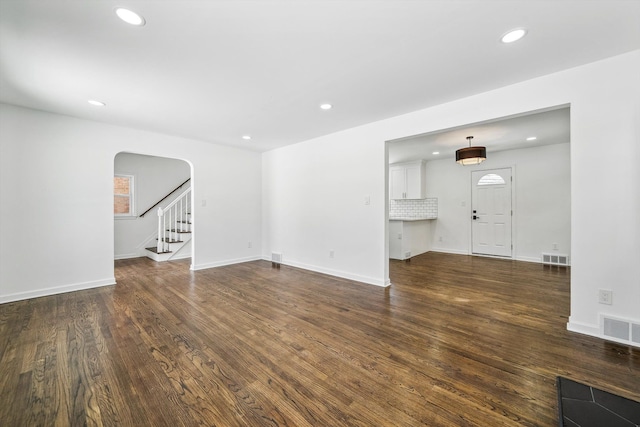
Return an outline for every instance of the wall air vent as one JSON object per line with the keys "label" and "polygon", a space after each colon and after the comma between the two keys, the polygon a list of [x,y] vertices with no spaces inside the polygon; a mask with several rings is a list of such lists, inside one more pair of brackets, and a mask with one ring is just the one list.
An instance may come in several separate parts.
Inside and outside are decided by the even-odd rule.
{"label": "wall air vent", "polygon": [[569,256],[566,254],[562,254],[542,253],[542,264],[561,266],[569,266]]}
{"label": "wall air vent", "polygon": [[282,254],[280,253],[272,252],[272,267],[280,268],[280,267],[282,260]]}
{"label": "wall air vent", "polygon": [[601,328],[602,337],[611,339],[614,341],[636,346],[640,346],[640,322],[636,322],[625,319],[613,318],[607,315],[602,315]]}

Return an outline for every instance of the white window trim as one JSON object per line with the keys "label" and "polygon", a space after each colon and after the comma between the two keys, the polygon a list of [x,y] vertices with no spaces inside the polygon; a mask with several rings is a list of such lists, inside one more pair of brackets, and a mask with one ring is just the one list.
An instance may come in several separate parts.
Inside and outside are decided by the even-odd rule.
{"label": "white window trim", "polygon": [[133,219],[137,218],[136,210],[135,195],[135,175],[131,174],[115,173],[113,178],[120,177],[129,178],[130,182],[130,196],[129,194],[130,202],[130,212],[125,214],[118,214],[114,213],[114,219]]}

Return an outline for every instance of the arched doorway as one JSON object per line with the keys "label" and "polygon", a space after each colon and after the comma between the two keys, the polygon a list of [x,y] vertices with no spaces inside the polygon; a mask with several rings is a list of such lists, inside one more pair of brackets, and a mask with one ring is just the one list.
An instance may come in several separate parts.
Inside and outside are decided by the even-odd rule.
{"label": "arched doorway", "polygon": [[[184,160],[124,152],[116,154],[114,161],[114,259],[123,259],[147,256],[158,261],[190,258],[193,253],[192,241],[191,200],[189,194],[172,207],[172,227],[163,226],[162,236],[158,237],[158,208],[165,209],[182,195],[189,192],[191,186],[192,166]],[[147,248],[157,248],[158,239],[166,244],[160,255],[155,254]],[[179,220],[181,225],[175,225]]]}

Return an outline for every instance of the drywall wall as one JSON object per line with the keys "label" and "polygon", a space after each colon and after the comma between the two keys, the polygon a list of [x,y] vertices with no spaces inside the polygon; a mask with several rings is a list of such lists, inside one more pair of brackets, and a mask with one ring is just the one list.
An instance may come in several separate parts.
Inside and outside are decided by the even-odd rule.
{"label": "drywall wall", "polygon": [[[432,250],[437,251],[464,254],[471,254],[471,171],[511,167],[513,176],[513,192],[512,206],[514,211],[512,240],[514,245],[514,258],[519,260],[541,262],[541,252],[570,254],[570,147],[569,143],[523,149],[509,150],[490,153],[487,160],[480,165],[461,167],[452,158],[426,162],[426,175],[427,196],[438,198],[439,219],[434,222]],[[552,246],[557,243],[557,250]]]}
{"label": "drywall wall", "polygon": [[321,144],[307,143],[293,145],[284,150],[273,151],[263,154],[263,233],[269,234],[268,243],[263,248],[264,257],[269,260],[272,252],[281,253],[286,264],[384,286],[384,254],[379,251],[384,245],[384,218],[379,215],[385,208],[385,201],[379,190],[385,186],[384,170],[385,158],[384,141],[379,141],[377,151],[368,147],[368,140],[355,140],[343,145],[340,138],[326,137]]}
{"label": "drywall wall", "polygon": [[[190,187],[190,183],[186,184],[155,208],[143,217],[138,217],[141,214],[189,178],[191,173],[189,164],[182,160],[128,153],[118,153],[114,160],[114,174],[134,175],[134,182],[135,216],[129,217],[116,217],[114,221],[114,243],[115,259],[122,259],[143,256],[145,245],[155,246],[158,226],[157,207],[166,207],[170,203],[183,191]],[[191,245],[187,244],[181,251],[181,257],[189,257]]]}
{"label": "drywall wall", "polygon": [[260,258],[261,172],[261,155],[254,152],[181,138],[164,135],[0,104],[0,241],[0,302],[104,285],[114,284],[114,242],[113,187],[114,159],[117,153],[128,152],[186,160],[193,168],[194,213],[194,250],[191,267],[197,269]]}
{"label": "drywall wall", "polygon": [[[387,187],[385,153],[385,141],[563,105],[571,105],[571,239],[572,269],[570,330],[599,336],[599,316],[603,313],[639,321],[640,283],[640,222],[637,215],[640,210],[640,143],[640,50],[626,54],[505,87],[416,112],[354,128],[266,153],[263,159],[263,243],[263,255],[267,256],[273,251],[282,251],[285,258],[324,271],[338,271],[340,275],[369,278],[367,282],[380,284],[388,281],[386,201]],[[613,290],[613,305],[598,304],[598,289],[603,287]],[[364,196],[370,197],[371,204],[368,209],[361,203]],[[329,246],[336,249],[334,260],[328,257]]]}

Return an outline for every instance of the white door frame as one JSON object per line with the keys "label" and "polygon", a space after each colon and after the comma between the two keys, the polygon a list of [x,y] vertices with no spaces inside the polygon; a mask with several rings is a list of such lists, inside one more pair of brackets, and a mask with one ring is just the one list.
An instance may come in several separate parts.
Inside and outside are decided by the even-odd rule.
{"label": "white door frame", "polygon": [[[493,257],[501,259],[516,259],[517,243],[517,236],[516,229],[517,215],[516,208],[517,204],[516,195],[516,165],[511,165],[491,167],[493,168],[474,169],[469,171],[470,192],[469,195],[469,216],[468,253],[469,255],[487,257]],[[474,253],[473,250],[473,198],[473,172],[480,172],[496,170],[499,169],[511,169],[511,208],[512,212],[511,223],[511,246],[512,244],[511,256],[495,256],[486,254]]]}

